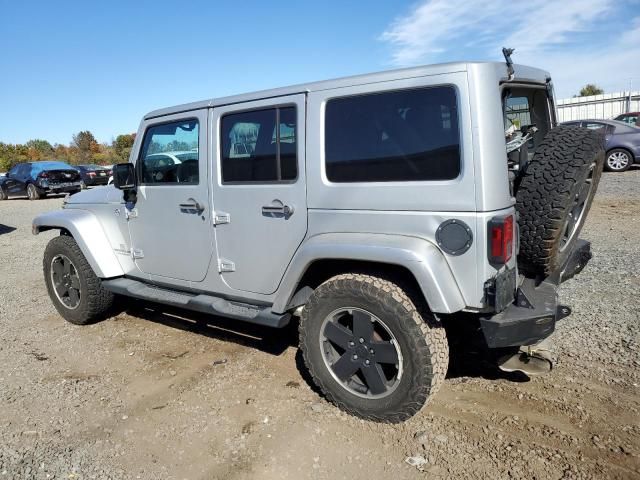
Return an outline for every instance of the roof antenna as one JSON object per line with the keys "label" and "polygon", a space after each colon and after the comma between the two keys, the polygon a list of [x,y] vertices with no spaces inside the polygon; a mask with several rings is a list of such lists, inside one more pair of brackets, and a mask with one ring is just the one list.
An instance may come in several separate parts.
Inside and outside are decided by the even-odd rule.
{"label": "roof antenna", "polygon": [[514,73],[513,62],[511,58],[511,54],[516,50],[512,48],[507,48],[503,47],[502,52],[506,61],[508,72],[509,77],[509,81],[513,80],[514,76]]}

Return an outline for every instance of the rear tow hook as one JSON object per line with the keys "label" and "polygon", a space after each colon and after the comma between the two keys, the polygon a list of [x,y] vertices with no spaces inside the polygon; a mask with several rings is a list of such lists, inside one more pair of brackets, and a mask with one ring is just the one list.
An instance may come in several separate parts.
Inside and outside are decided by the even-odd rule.
{"label": "rear tow hook", "polygon": [[548,338],[536,344],[527,346],[521,346],[516,354],[511,354],[501,357],[498,361],[498,366],[502,371],[509,372],[519,371],[531,376],[544,374],[550,372],[553,367],[553,359]]}

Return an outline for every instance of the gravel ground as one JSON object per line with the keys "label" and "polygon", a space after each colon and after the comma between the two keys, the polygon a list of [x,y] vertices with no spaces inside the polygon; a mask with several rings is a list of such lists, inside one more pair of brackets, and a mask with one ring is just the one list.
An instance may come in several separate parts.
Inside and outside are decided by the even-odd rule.
{"label": "gravel ground", "polygon": [[593,242],[594,258],[583,273],[562,286],[562,301],[573,307],[573,314],[559,323],[554,339],[558,360],[552,373],[524,382],[522,377],[501,374],[488,365],[481,353],[454,349],[449,376],[440,392],[424,410],[405,424],[394,426],[367,423],[343,414],[326,402],[309,386],[297,349],[295,328],[276,331],[140,304],[102,323],[81,328],[64,322],[56,313],[47,297],[41,273],[42,252],[53,231],[32,237],[29,222],[39,212],[61,207],[61,197],[39,201],[15,200],[0,202],[0,404],[0,478],[72,479],[137,478],[146,479],[419,478],[640,478],[640,358],[639,349],[640,231],[640,168],[621,174],[605,174],[582,237]]}

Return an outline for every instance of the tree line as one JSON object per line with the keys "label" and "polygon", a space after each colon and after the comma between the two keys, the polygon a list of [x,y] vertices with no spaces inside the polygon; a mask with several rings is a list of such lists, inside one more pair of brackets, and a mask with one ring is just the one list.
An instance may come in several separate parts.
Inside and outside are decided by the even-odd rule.
{"label": "tree line", "polygon": [[18,163],[42,160],[56,160],[63,161],[72,165],[90,164],[109,165],[128,161],[129,155],[135,139],[135,133],[118,135],[111,143],[98,143],[91,131],[82,131],[73,135],[69,145],[53,144],[43,139],[33,139],[23,144],[11,144],[0,142],[0,172],[5,172]]}

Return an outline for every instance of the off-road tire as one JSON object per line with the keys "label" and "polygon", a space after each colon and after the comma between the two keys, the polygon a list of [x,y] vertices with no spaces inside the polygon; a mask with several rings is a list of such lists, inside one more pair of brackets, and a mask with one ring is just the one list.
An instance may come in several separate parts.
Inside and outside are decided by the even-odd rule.
{"label": "off-road tire", "polygon": [[[51,239],[44,252],[43,269],[45,281],[50,298],[59,314],[69,322],[78,325],[85,325],[103,319],[112,306],[114,299],[114,294],[104,289],[101,284],[101,280],[95,274],[74,239],[66,234]],[[80,283],[80,303],[77,308],[71,310],[61,303],[54,291],[54,287],[52,283],[51,268],[53,258],[58,255],[63,255],[70,259],[74,266],[78,275]]]}
{"label": "off-road tire", "polygon": [[40,193],[35,185],[31,183],[27,185],[27,195],[29,200],[37,200],[41,198],[41,193]]}
{"label": "off-road tire", "polygon": [[[598,132],[584,128],[569,126],[558,126],[550,131],[536,150],[523,175],[516,194],[516,206],[520,231],[520,248],[518,258],[519,267],[523,272],[537,276],[548,276],[562,266],[571,252],[591,206],[602,172],[604,160],[604,137]],[[573,231],[573,235],[566,242],[565,233],[571,211],[578,194],[590,176],[592,185],[584,205],[583,212]]]}
{"label": "off-road tire", "polygon": [[[416,414],[443,383],[448,368],[449,350],[445,331],[441,323],[430,313],[424,300],[416,295],[410,295],[395,283],[386,279],[370,275],[350,273],[336,276],[326,281],[316,289],[303,309],[299,329],[300,345],[305,363],[315,384],[331,402],[347,413],[372,421],[390,423],[399,423]],[[350,392],[333,376],[324,360],[320,345],[321,326],[324,319],[333,311],[348,306],[367,310],[382,320],[395,336],[403,361],[404,369],[396,388],[386,397],[373,399],[360,397]]]}

